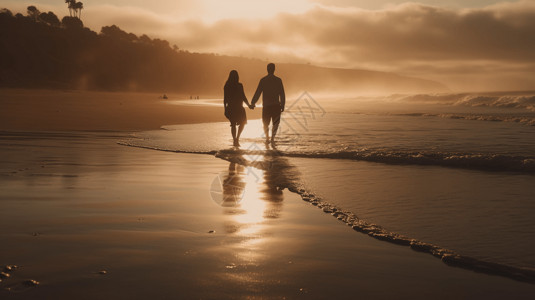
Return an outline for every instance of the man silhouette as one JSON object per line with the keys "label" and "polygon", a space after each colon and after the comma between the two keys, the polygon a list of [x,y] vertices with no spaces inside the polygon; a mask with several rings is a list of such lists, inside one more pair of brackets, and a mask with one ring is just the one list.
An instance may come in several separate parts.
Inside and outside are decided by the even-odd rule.
{"label": "man silhouette", "polygon": [[269,125],[272,121],[272,126],[271,143],[273,143],[279,126],[281,114],[284,110],[285,106],[285,93],[281,78],[274,75],[275,68],[275,64],[269,63],[267,66],[268,75],[262,78],[259,83],[251,102],[250,108],[253,109],[261,94],[263,94],[263,99],[262,97],[263,105],[262,116],[264,131],[266,138],[266,143],[269,143]]}

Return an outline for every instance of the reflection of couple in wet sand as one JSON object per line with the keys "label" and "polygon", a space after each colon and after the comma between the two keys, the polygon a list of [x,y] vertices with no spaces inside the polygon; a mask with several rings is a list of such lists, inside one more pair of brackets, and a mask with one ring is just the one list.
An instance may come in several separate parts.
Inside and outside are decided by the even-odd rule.
{"label": "reflection of couple in wet sand", "polygon": [[[273,143],[279,126],[281,114],[284,110],[285,104],[285,96],[283,84],[281,79],[274,75],[275,67],[274,63],[268,63],[267,68],[268,74],[260,80],[250,105],[244,92],[243,86],[239,81],[238,71],[232,70],[224,87],[224,99],[225,115],[229,120],[231,124],[231,131],[233,139],[233,145],[239,148],[239,139],[242,132],[247,121],[245,110],[242,105],[244,101],[250,109],[254,109],[261,93],[263,103],[262,118],[265,136],[266,136],[266,143]],[[272,122],[271,139],[269,137],[269,126]],[[238,126],[238,130],[236,132],[236,126]]]}
{"label": "reflection of couple in wet sand", "polygon": [[[228,173],[223,177],[221,182],[222,186],[222,201],[220,205],[224,207],[233,208],[241,206],[242,200],[251,201],[257,200],[255,198],[243,199],[245,195],[245,191],[247,184],[244,179],[248,176],[257,176],[250,171],[246,171],[246,167],[238,163],[231,161],[229,166]],[[263,178],[258,178],[260,182],[258,193],[252,193],[253,197],[257,197],[262,200],[266,201],[270,204],[264,212],[264,218],[277,218],[282,207],[283,195],[282,189],[279,189],[280,181],[286,179],[285,174],[281,174],[277,168],[266,168],[263,173]],[[279,157],[266,157],[267,160],[286,166],[287,161]],[[228,211],[233,215],[237,211]]]}

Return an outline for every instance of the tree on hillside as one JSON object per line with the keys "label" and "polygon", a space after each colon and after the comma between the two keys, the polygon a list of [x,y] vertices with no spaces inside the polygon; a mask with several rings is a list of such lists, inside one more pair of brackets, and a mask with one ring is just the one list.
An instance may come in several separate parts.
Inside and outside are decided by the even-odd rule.
{"label": "tree on hillside", "polygon": [[152,44],[157,47],[163,49],[171,49],[170,43],[166,40],[162,40],[157,38],[152,40]]}
{"label": "tree on hillside", "polygon": [[42,13],[39,15],[39,19],[44,22],[51,26],[57,27],[61,26],[59,25],[61,24],[59,19],[53,12],[49,11],[48,13]]}
{"label": "tree on hillside", "polygon": [[[113,25],[109,26],[103,26],[101,29],[101,34],[108,37],[118,40],[132,40],[132,37],[126,32],[122,30],[117,26],[116,25]],[[134,35],[135,39],[134,40],[138,37]]]}
{"label": "tree on hillside", "polygon": [[81,19],[81,11],[83,8],[83,3],[81,2],[75,2],[74,7],[76,13],[77,10],[78,14],[78,18]]}
{"label": "tree on hillside", "polygon": [[7,16],[12,17],[13,15],[11,11],[10,10],[6,8],[2,8],[1,10],[0,8],[0,14],[5,14]]}
{"label": "tree on hillside", "polygon": [[151,38],[149,37],[145,34],[144,34],[140,36],[139,39],[140,42],[148,44],[151,44],[152,42]]}
{"label": "tree on hillside", "polygon": [[72,17],[67,16],[63,17],[61,22],[63,27],[67,29],[79,29],[83,28],[83,24],[81,20],[79,18],[75,17]]}
{"label": "tree on hillside", "polygon": [[65,0],[65,4],[66,2],[68,5],[68,6],[70,17],[75,17],[79,19],[81,19],[81,11],[84,7],[82,2],[78,2],[75,0]]}
{"label": "tree on hillside", "polygon": [[34,6],[28,6],[27,8],[27,12],[28,16],[34,20],[38,20],[40,13],[40,11]]}
{"label": "tree on hillside", "polygon": [[65,0],[65,3],[69,4],[68,5],[69,13],[70,17],[73,17],[74,7],[75,0]]}

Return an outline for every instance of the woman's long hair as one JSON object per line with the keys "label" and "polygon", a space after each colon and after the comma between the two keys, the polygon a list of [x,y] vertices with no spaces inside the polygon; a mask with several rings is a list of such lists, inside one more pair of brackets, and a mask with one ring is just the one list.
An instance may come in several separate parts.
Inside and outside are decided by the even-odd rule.
{"label": "woman's long hair", "polygon": [[239,83],[239,76],[237,71],[235,70],[231,70],[229,74],[229,76],[225,84],[225,86],[229,86],[236,85]]}

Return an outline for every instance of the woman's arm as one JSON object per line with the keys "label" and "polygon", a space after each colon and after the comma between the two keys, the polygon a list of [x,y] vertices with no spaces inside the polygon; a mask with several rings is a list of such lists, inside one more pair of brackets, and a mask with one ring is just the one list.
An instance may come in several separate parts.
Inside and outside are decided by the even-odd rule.
{"label": "woman's arm", "polygon": [[251,105],[249,103],[247,98],[244,92],[243,85],[240,85],[240,92],[242,100],[242,101],[246,103],[246,104],[250,109]]}
{"label": "woman's arm", "polygon": [[229,97],[226,85],[224,88],[224,100],[223,98],[224,106],[225,110],[228,107],[229,103],[229,99],[228,99]]}

